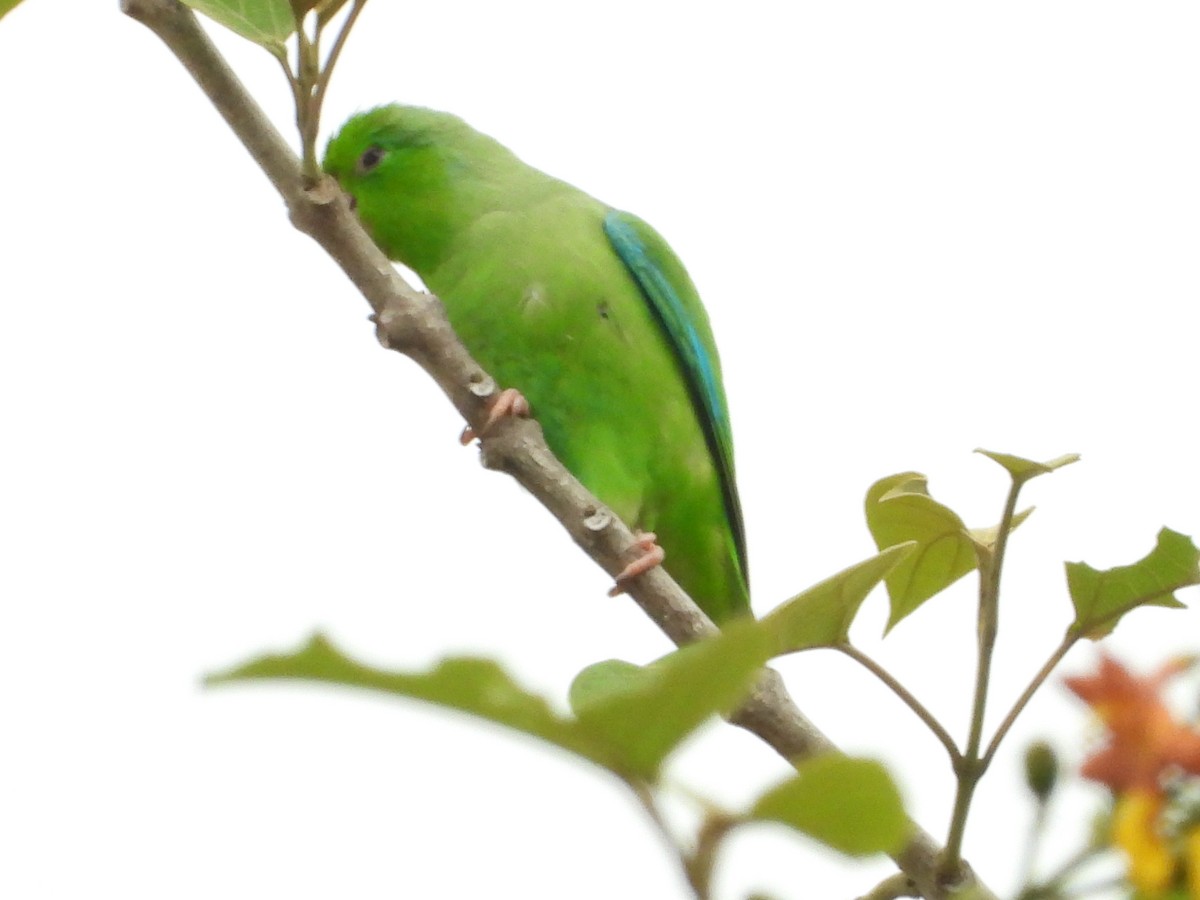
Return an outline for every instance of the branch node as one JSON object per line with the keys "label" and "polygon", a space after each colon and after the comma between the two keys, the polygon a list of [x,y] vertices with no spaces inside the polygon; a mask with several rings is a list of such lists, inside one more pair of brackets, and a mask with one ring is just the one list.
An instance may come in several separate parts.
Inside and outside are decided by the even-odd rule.
{"label": "branch node", "polygon": [[475,371],[470,375],[468,383],[468,389],[471,394],[481,399],[485,399],[493,395],[496,390],[496,383],[488,374],[479,371]]}
{"label": "branch node", "polygon": [[327,206],[336,202],[343,194],[335,179],[327,175],[321,177],[314,185],[302,189],[301,193],[305,200],[317,206]]}
{"label": "branch node", "polygon": [[520,428],[529,420],[518,420],[507,416],[488,429],[487,435],[479,437],[480,464],[486,469],[513,474],[515,461],[525,448]]}
{"label": "branch node", "polygon": [[594,532],[601,532],[610,526],[613,520],[612,514],[605,507],[589,507],[584,510],[583,526],[588,530]]}
{"label": "branch node", "polygon": [[966,861],[960,858],[953,867],[947,867],[944,852],[936,876],[937,887],[945,894],[949,896],[965,893],[977,884],[974,872]]}
{"label": "branch node", "polygon": [[368,317],[376,325],[376,337],[382,347],[389,350],[396,350],[397,346],[393,339],[393,332],[402,316],[392,308],[386,308],[381,311]]}

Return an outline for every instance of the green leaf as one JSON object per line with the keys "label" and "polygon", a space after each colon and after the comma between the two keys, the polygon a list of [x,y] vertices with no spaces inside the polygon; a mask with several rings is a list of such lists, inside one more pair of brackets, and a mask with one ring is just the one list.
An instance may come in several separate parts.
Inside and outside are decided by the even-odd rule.
{"label": "green leaf", "polygon": [[[988,527],[971,529],[967,533],[980,551],[990,552],[995,544],[1000,532],[1000,524]],[[1009,529],[1010,533],[1026,521],[1035,509],[1033,506],[1014,513]]]}
{"label": "green leaf", "polygon": [[610,769],[626,767],[607,744],[595,739],[575,720],[556,714],[543,698],[523,690],[496,662],[477,658],[446,658],[429,672],[413,674],[386,672],[359,664],[345,656],[319,633],[293,654],[263,656],[223,673],[207,677],[206,684],[216,685],[262,679],[305,679],[365,688],[420,700],[466,712],[547,741]]}
{"label": "green leaf", "polygon": [[570,686],[568,700],[572,710],[577,714],[579,709],[598,700],[636,688],[645,676],[643,667],[623,660],[611,659],[593,664],[587,667],[577,675]]}
{"label": "green leaf", "polygon": [[956,513],[936,501],[928,494],[926,476],[908,471],[882,479],[869,488],[866,500],[866,520],[877,546],[881,550],[906,542],[915,542],[917,548],[887,575],[886,581],[891,603],[891,611],[885,633],[918,608],[921,604],[977,567],[976,545],[965,525]]}
{"label": "green leaf", "polygon": [[592,667],[583,687],[572,688],[579,705],[576,719],[557,714],[544,699],[521,688],[495,661],[463,657],[445,659],[427,673],[384,672],[349,659],[319,633],[295,653],[264,656],[205,680],[211,685],[262,679],[304,679],[360,687],[424,701],[471,714],[552,743],[624,776],[654,780],[665,757],[689,734],[712,714],[730,710],[747,691],[769,655],[770,639],[753,620],[731,624],[721,635],[679,650],[645,668],[611,662]]}
{"label": "green leaf", "polygon": [[0,18],[1,18],[17,6],[22,0],[0,0]]}
{"label": "green leaf", "polygon": [[[572,688],[579,723],[587,732],[614,748],[629,768],[629,773],[654,781],[665,757],[713,714],[728,712],[745,696],[770,654],[771,638],[752,620],[731,622],[718,636],[684,647],[637,671],[604,662],[600,675],[583,673],[579,677],[593,680],[593,685]],[[596,688],[596,678],[605,683]]]}
{"label": "green leaf", "polygon": [[897,852],[906,841],[910,828],[898,790],[884,767],[875,761],[828,754],[805,761],[799,765],[797,774],[763,794],[752,808],[751,815],[754,819],[777,821],[790,826],[838,851],[850,855]]}
{"label": "green leaf", "polygon": [[824,646],[837,646],[847,642],[850,627],[862,603],[874,587],[908,557],[918,546],[914,540],[888,547],[876,556],[859,563],[804,591],[782,604],[761,620],[760,626],[772,634],[775,644],[775,655]]}
{"label": "green leaf", "polygon": [[1076,613],[1075,621],[1068,628],[1069,635],[1096,639],[1109,633],[1124,614],[1139,606],[1150,605],[1178,608],[1185,606],[1173,596],[1175,590],[1200,583],[1200,552],[1188,536],[1163,528],[1158,534],[1156,547],[1143,559],[1130,565],[1099,571],[1082,562],[1066,564],[1068,588]]}
{"label": "green leaf", "polygon": [[1037,462],[1013,455],[995,452],[980,448],[975,451],[991,459],[1006,469],[1014,481],[1023,482],[1040,475],[1048,473],[1078,461],[1081,457],[1077,454],[1066,454],[1046,462],[1042,463]]}
{"label": "green leaf", "polygon": [[295,31],[295,21],[290,0],[182,0],[185,4],[249,40],[266,48],[277,54],[284,51],[284,41]]}

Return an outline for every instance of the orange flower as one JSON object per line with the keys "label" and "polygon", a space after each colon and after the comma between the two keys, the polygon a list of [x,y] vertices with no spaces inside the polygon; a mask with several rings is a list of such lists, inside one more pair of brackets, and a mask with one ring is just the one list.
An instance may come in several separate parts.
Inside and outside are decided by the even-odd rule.
{"label": "orange flower", "polygon": [[1096,675],[1066,678],[1067,686],[1091,707],[1105,725],[1108,733],[1106,744],[1087,759],[1080,770],[1084,776],[1104,784],[1117,794],[1135,790],[1161,796],[1163,775],[1176,768],[1194,774],[1200,774],[1200,734],[1176,720],[1161,698],[1161,690],[1165,682],[1191,665],[1193,660],[1178,660],[1168,663],[1151,677],[1137,677],[1109,656],[1102,656]]}

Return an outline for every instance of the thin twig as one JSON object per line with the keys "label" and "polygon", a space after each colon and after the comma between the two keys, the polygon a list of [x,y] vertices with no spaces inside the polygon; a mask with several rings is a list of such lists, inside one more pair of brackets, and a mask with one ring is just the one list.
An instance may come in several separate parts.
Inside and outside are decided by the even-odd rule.
{"label": "thin twig", "polygon": [[[281,68],[284,73],[293,96],[293,101],[297,111],[301,110],[303,103],[303,91],[300,82],[291,67],[286,53],[271,53],[279,63]],[[298,113],[297,114],[297,123],[299,123]]]}
{"label": "thin twig", "polygon": [[961,754],[952,737],[936,718],[912,693],[878,662],[852,645],[847,644],[836,647],[839,651],[857,662],[873,674],[882,682],[921,719],[945,748],[953,764],[957,766],[961,758]]}
{"label": "thin twig", "polygon": [[1020,490],[1025,480],[1014,476],[1006,501],[993,549],[980,552],[980,594],[978,620],[978,660],[969,734],[963,756],[956,767],[957,783],[955,800],[943,857],[939,867],[943,877],[955,877],[961,864],[961,851],[967,818],[975,790],[988,765],[979,756],[989,689],[991,664],[998,628],[1000,582],[1006,548]]}
{"label": "thin twig", "polygon": [[649,786],[639,781],[626,782],[637,798],[639,803],[670,850],[676,855],[684,875],[698,900],[709,900],[709,891],[706,883],[697,883],[693,870],[693,858],[691,852],[679,842],[662,815],[655,797]]}
{"label": "thin twig", "polygon": [[1020,696],[1004,719],[998,727],[983,756],[982,762],[985,767],[990,764],[999,746],[1019,715],[1024,709],[1034,694],[1078,640],[1078,636],[1068,633]]}
{"label": "thin twig", "polygon": [[1023,894],[1034,885],[1034,876],[1038,853],[1045,833],[1048,805],[1046,799],[1039,798],[1036,807],[1033,821],[1024,848],[1022,861],[1018,871],[1022,872],[1019,882],[1022,886],[1019,896]]}
{"label": "thin twig", "polygon": [[315,114],[315,124],[319,126],[320,113],[323,107],[324,98],[331,80],[333,72],[350,33],[362,10],[367,0],[354,0],[352,7],[344,20],[332,46],[317,83],[313,98]]}
{"label": "thin twig", "polygon": [[296,121],[301,138],[302,150],[301,165],[306,186],[314,186],[322,174],[316,154],[316,142],[318,129],[319,111],[314,101],[315,88],[320,76],[319,53],[319,31],[310,39],[303,26],[303,22],[298,22],[295,33],[297,52],[297,73],[300,97],[296,107]]}

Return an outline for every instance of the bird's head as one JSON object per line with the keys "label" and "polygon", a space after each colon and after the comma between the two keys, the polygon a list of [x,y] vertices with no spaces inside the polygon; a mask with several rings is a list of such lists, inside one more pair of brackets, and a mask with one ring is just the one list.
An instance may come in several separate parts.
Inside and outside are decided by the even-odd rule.
{"label": "bird's head", "polygon": [[418,271],[436,265],[456,232],[466,224],[473,211],[473,171],[479,167],[481,142],[491,142],[453,115],[415,107],[388,104],[356,115],[348,120],[328,143],[322,166],[348,194],[361,222],[386,254]]}

